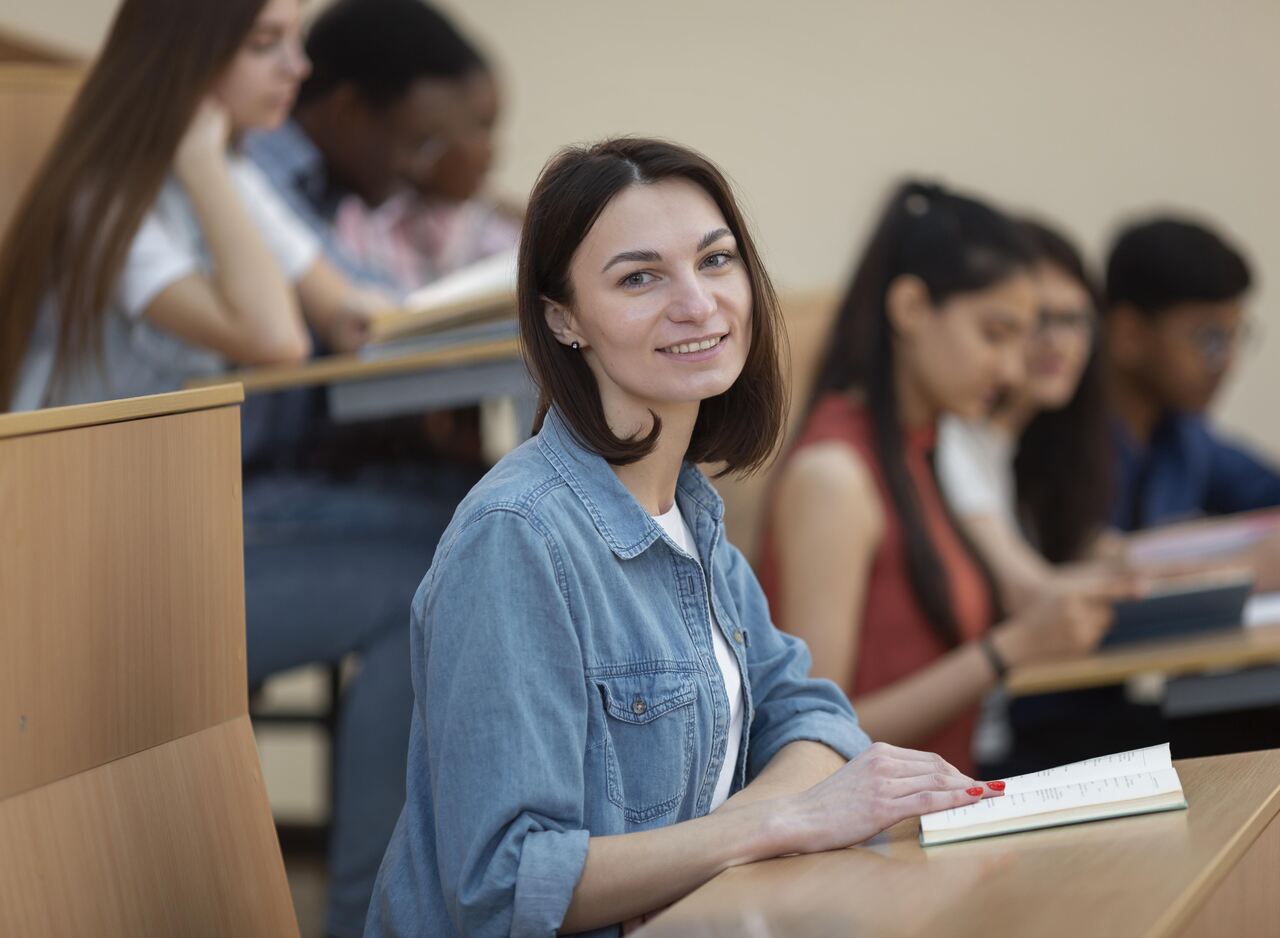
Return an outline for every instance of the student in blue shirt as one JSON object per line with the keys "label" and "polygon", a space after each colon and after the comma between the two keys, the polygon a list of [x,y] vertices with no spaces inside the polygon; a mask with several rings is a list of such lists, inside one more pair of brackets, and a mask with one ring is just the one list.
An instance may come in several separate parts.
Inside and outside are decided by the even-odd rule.
{"label": "student in blue shirt", "polygon": [[1156,217],[1133,224],[1122,231],[1111,250],[1106,273],[1106,346],[1112,402],[1115,464],[1112,524],[1124,532],[1198,516],[1224,514],[1280,504],[1280,471],[1246,449],[1218,437],[1204,416],[1249,335],[1250,325],[1243,304],[1252,280],[1246,259],[1220,235],[1198,222],[1172,217]]}
{"label": "student in blue shirt", "polygon": [[992,792],[932,754],[869,742],[837,686],[811,677],[804,643],[773,628],[763,595],[744,557],[724,540],[723,503],[695,463],[722,463],[727,471],[750,472],[769,460],[782,434],[786,398],[778,357],[782,329],[775,294],[726,181],[706,159],[672,143],[626,138],[561,152],[544,171],[532,195],[521,240],[517,301],[524,348],[541,394],[536,436],[500,461],[460,505],[413,603],[412,663],[416,700],[410,743],[407,800],[375,885],[366,936],[550,936],[558,932],[616,936],[622,924],[663,908],[730,866],[768,857],[845,847],[922,812],[971,803]]}

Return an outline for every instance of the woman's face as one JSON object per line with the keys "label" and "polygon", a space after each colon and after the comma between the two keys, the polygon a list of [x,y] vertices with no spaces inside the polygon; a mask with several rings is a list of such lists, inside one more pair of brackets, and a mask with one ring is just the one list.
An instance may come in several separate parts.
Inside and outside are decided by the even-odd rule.
{"label": "woman's face", "polygon": [[611,200],[576,250],[568,269],[572,296],[567,306],[548,302],[547,321],[562,343],[580,342],[580,350],[597,381],[606,413],[618,433],[647,429],[649,408],[661,413],[674,406],[693,404],[728,391],[743,369],[751,340],[752,287],[735,239],[715,201],[701,187],[681,178],[627,187]]}
{"label": "woman's face", "polygon": [[300,13],[298,0],[268,0],[234,58],[214,85],[213,94],[228,111],[234,132],[278,127],[290,113],[299,85],[311,69],[300,41]]}
{"label": "woman's face", "polygon": [[908,290],[891,284],[889,302],[916,303],[918,308],[894,316],[898,347],[906,368],[919,384],[927,404],[936,413],[950,412],[967,419],[980,419],[987,415],[1001,392],[1022,381],[1027,341],[1037,317],[1037,295],[1032,277],[1027,273],[1016,273],[983,290],[956,294],[935,307],[929,300],[923,284],[914,278],[899,278],[910,282]]}
{"label": "woman's face", "polygon": [[1091,353],[1096,323],[1096,315],[1088,290],[1074,277],[1056,265],[1041,262],[1034,272],[1039,303],[1039,320],[1027,344],[1026,373],[1022,393],[1036,408],[1044,410],[1058,409],[1070,403]]}
{"label": "woman's face", "polygon": [[475,71],[464,83],[461,96],[462,114],[459,127],[449,135],[447,147],[421,176],[413,180],[415,187],[424,195],[462,202],[475,197],[481,189],[493,163],[494,155],[494,132],[500,113],[500,95],[497,83],[490,71]]}

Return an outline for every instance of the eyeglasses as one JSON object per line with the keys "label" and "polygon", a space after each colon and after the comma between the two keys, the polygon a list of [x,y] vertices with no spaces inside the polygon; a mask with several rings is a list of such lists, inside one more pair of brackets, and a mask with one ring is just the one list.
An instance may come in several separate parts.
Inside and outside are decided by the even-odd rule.
{"label": "eyeglasses", "polygon": [[1258,331],[1253,321],[1245,318],[1236,327],[1226,327],[1210,325],[1200,325],[1186,331],[1184,335],[1207,363],[1216,364],[1223,363],[1238,350],[1245,350],[1252,346]]}
{"label": "eyeglasses", "polygon": [[1096,328],[1096,315],[1090,310],[1060,310],[1041,308],[1034,334],[1043,337],[1056,333],[1074,336],[1091,336]]}

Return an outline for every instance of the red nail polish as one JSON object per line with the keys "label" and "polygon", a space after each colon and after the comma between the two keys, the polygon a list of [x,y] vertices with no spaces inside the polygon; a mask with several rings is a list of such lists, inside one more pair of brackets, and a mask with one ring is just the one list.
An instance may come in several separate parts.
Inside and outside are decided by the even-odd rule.
{"label": "red nail polish", "polygon": [[966,790],[969,795],[974,796],[979,796],[983,793],[983,789],[980,787],[971,787]]}
{"label": "red nail polish", "polygon": [[1000,792],[1005,790],[1006,785],[1005,781],[999,780],[988,782],[987,785],[992,791]]}

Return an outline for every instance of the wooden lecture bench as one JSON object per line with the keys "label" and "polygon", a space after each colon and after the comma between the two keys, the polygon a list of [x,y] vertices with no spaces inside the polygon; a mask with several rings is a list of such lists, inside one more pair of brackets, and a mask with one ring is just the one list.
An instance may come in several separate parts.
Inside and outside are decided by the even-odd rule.
{"label": "wooden lecture bench", "polygon": [[1280,749],[1176,762],[1189,806],[1188,810],[1116,819],[926,848],[917,845],[918,821],[905,821],[862,846],[834,852],[777,859],[729,869],[671,907],[635,934],[641,938],[826,938],[832,936],[927,936],[931,938],[1214,938],[1263,938],[1280,934]]}

